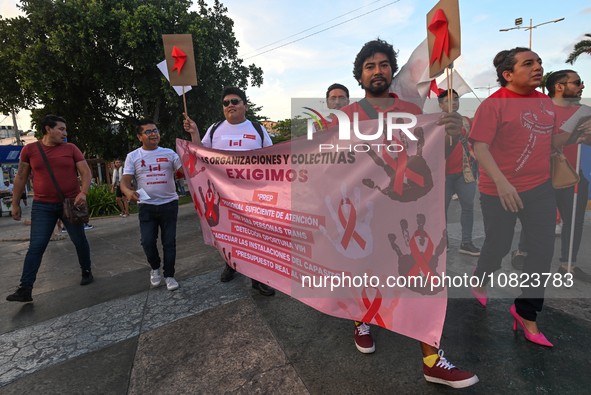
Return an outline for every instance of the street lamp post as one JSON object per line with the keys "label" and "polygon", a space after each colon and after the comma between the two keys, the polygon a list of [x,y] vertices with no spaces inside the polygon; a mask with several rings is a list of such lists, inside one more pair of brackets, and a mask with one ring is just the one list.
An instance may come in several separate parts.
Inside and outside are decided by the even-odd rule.
{"label": "street lamp post", "polygon": [[483,87],[476,87],[473,89],[487,89],[488,91],[488,96],[486,97],[490,96],[490,91],[496,87],[493,86],[492,88],[490,84],[487,85],[489,86]]}
{"label": "street lamp post", "polygon": [[528,26],[519,26],[522,22],[522,18],[519,18],[515,20],[516,27],[504,29],[500,29],[501,32],[506,31],[508,31],[518,29],[522,29],[529,30],[530,33],[529,38],[529,48],[531,51],[532,45],[532,31],[533,29],[546,24],[559,22],[560,21],[564,20],[566,18],[562,18],[555,20],[549,21],[533,26],[532,25],[532,19],[530,19],[530,25]]}

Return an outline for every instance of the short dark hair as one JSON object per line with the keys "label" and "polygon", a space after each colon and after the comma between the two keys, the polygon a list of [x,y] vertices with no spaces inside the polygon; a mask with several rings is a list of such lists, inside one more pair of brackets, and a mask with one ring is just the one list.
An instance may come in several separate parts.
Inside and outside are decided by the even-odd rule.
{"label": "short dark hair", "polygon": [[523,47],[517,47],[510,50],[505,50],[498,53],[493,60],[493,64],[496,69],[497,75],[497,80],[502,87],[506,86],[508,82],[503,76],[504,71],[514,72],[514,67],[517,62],[515,58],[515,54],[522,52],[528,52],[533,50]]}
{"label": "short dark hair", "polygon": [[354,62],[354,68],[353,72],[355,80],[361,85],[359,81],[361,79],[363,63],[369,58],[374,56],[377,53],[383,53],[388,57],[392,71],[392,77],[398,69],[396,58],[397,58],[397,54],[394,50],[392,45],[388,44],[385,40],[378,39],[367,42],[358,53]]}
{"label": "short dark hair", "polygon": [[247,105],[247,101],[245,93],[239,88],[234,86],[230,86],[223,89],[221,98],[223,101],[225,97],[231,94],[237,95],[241,98],[245,105]]}
{"label": "short dark hair", "polygon": [[154,124],[155,126],[155,122],[153,120],[146,118],[142,118],[144,119],[141,119],[137,122],[136,131],[138,135],[142,133],[143,126],[150,124]]}
{"label": "short dark hair", "polygon": [[47,133],[46,128],[47,126],[51,128],[54,128],[57,124],[59,122],[66,124],[66,120],[62,117],[51,114],[47,114],[49,115],[46,115],[41,119],[42,133],[44,135]]}
{"label": "short dark hair", "polygon": [[565,78],[568,78],[568,74],[571,73],[578,74],[576,71],[568,69],[553,72],[547,77],[546,82],[546,88],[550,97],[554,97],[555,93],[555,85]]}
{"label": "short dark hair", "polygon": [[339,89],[343,90],[346,94],[347,98],[349,98],[349,91],[344,85],[336,83],[334,83],[328,87],[326,94],[326,99],[328,99],[331,91],[335,89]]}
{"label": "short dark hair", "polygon": [[[444,90],[438,95],[438,101],[440,104],[443,103],[443,99],[448,96],[448,89]],[[459,95],[453,88],[452,90],[453,94],[458,95],[459,98]]]}

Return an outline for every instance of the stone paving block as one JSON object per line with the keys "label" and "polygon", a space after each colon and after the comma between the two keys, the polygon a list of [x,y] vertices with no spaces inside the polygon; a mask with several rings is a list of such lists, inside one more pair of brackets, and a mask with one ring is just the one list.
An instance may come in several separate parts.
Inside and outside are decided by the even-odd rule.
{"label": "stone paving block", "polygon": [[[591,322],[548,307],[540,314],[538,320],[541,330],[556,347],[548,348],[534,344],[526,340],[521,329],[516,332],[512,330],[513,321],[508,311],[513,299],[495,299],[483,309],[473,298],[449,300],[446,321],[441,342],[446,358],[461,369],[471,371],[479,376],[480,382],[470,388],[462,389],[462,393],[498,395],[504,393],[529,394],[547,393],[564,394],[577,394],[588,393],[587,376],[582,373],[591,341],[588,334],[591,329]],[[421,352],[419,342],[371,324],[371,330],[376,346],[376,353],[364,355],[355,349],[352,321],[327,316],[283,294],[275,298],[253,297],[254,301],[287,355],[311,393],[324,395],[351,394],[427,394],[458,393],[453,388],[426,382],[423,376]]]}
{"label": "stone paving block", "polygon": [[81,394],[88,395],[123,395],[127,393],[129,378],[137,344],[138,336],[133,338],[123,341],[100,350],[92,352],[57,365],[50,367],[0,388],[0,394],[5,395],[40,394],[47,395]]}
{"label": "stone paving block", "polygon": [[254,306],[250,299],[243,299],[175,322],[140,336],[137,354],[131,377],[129,394],[220,394],[224,393],[241,394],[309,394],[307,390]]}

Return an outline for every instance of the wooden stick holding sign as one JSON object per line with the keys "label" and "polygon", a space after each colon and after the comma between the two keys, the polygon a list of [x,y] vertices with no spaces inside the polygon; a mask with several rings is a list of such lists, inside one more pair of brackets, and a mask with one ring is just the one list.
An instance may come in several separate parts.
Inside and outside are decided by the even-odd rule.
{"label": "wooden stick holding sign", "polygon": [[182,92],[185,114],[188,114],[185,93],[185,86],[193,86],[197,85],[197,80],[193,47],[192,34],[171,34],[169,35],[162,35],[166,59],[167,68],[170,78],[169,79],[171,86],[182,86]]}
{"label": "wooden stick holding sign", "polygon": [[[433,78],[445,68],[447,77],[448,105],[449,114],[452,112],[452,107],[453,97],[452,92],[453,80],[453,61],[459,57],[461,53],[461,34],[460,29],[459,6],[458,0],[441,0],[427,15],[427,34],[430,64],[429,71],[430,77]],[[452,137],[450,134],[450,146],[453,145]]]}

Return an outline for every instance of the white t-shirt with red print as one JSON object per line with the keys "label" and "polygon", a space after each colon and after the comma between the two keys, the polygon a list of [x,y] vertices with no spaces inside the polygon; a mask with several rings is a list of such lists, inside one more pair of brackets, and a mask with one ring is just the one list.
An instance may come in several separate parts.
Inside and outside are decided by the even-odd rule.
{"label": "white t-shirt with red print", "polygon": [[210,135],[213,125],[211,125],[202,140],[203,147],[232,151],[241,151],[258,149],[262,147],[267,147],[273,145],[272,141],[265,128],[261,124],[264,140],[262,141],[258,132],[249,120],[246,121],[239,124],[234,124],[224,121],[218,126],[213,135],[213,145]]}
{"label": "white t-shirt with red print", "polygon": [[178,199],[175,187],[175,181],[174,179],[175,171],[181,168],[181,162],[179,157],[173,150],[165,148],[159,147],[155,150],[145,150],[140,147],[127,155],[124,167],[123,175],[135,175],[138,183],[138,188],[143,189],[150,196],[150,200],[140,200],[140,203],[155,205],[165,204]]}
{"label": "white t-shirt with red print", "polygon": [[[550,160],[552,136],[555,132],[556,119],[555,106],[548,96],[536,90],[531,95],[520,95],[505,88],[501,88],[482,103],[475,114],[472,131],[469,138],[470,142],[479,141],[489,144],[489,151],[500,170],[510,183],[516,188],[517,192],[524,192],[544,183],[550,178]],[[490,177],[486,174],[481,165],[481,173],[479,187],[481,193],[498,196],[497,186]]]}

